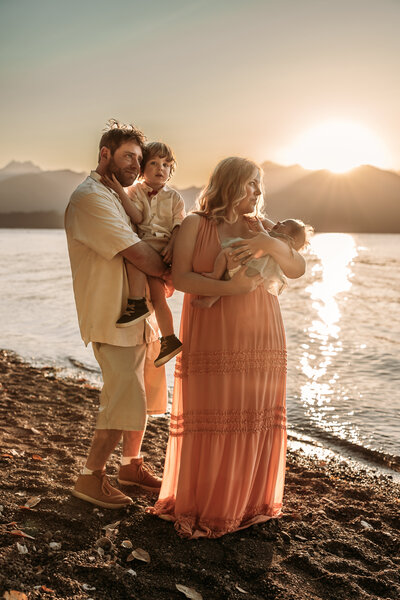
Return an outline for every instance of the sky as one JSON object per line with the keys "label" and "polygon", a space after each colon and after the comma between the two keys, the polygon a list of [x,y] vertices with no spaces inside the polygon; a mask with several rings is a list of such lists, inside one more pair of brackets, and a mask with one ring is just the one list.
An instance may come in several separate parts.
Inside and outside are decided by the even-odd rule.
{"label": "sky", "polygon": [[173,182],[179,187],[204,184],[217,161],[229,155],[246,156],[259,162],[269,160],[286,164],[298,162],[304,166],[334,168],[334,162],[351,149],[353,162],[367,162],[383,168],[400,170],[400,0],[245,0],[112,0],[0,0],[0,55],[1,105],[0,168],[11,160],[30,160],[45,170],[68,169],[85,172],[96,166],[98,142],[106,121],[111,117],[136,124],[152,140],[163,140],[172,146],[179,162]]}

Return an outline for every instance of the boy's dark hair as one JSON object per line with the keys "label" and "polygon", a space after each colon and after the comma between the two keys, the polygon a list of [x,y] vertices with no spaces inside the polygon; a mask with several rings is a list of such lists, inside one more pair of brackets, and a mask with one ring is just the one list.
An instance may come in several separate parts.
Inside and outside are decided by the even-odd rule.
{"label": "boy's dark hair", "polygon": [[130,142],[132,141],[139,145],[144,154],[145,149],[146,136],[132,124],[124,124],[115,119],[109,119],[106,124],[104,131],[99,144],[99,161],[100,159],[100,151],[102,147],[106,147],[110,150],[111,155],[124,143]]}
{"label": "boy's dark hair", "polygon": [[141,165],[141,175],[143,175],[145,167],[148,161],[155,156],[157,156],[161,158],[165,158],[168,162],[172,163],[170,170],[170,177],[171,177],[176,167],[176,159],[170,146],[162,142],[152,142],[146,144],[143,151],[143,159]]}

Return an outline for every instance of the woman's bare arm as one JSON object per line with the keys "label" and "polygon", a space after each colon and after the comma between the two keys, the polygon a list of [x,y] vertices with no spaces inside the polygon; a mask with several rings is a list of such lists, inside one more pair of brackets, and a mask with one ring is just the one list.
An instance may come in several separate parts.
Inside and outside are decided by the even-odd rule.
{"label": "woman's bare arm", "polygon": [[242,294],[251,292],[263,281],[261,276],[249,277],[245,274],[246,269],[244,268],[237,272],[230,281],[223,281],[211,279],[194,272],[192,263],[194,250],[200,221],[202,217],[192,214],[185,218],[179,230],[174,247],[174,254],[172,270],[172,279],[175,288],[184,292],[198,295],[209,296],[224,296]]}
{"label": "woman's bare arm", "polygon": [[[305,272],[306,263],[303,257],[296,251],[290,248],[286,242],[279,239],[271,237],[268,233],[259,233],[258,235],[242,242],[235,242],[232,246],[232,253],[239,262],[246,262],[253,257],[257,258],[267,254],[273,257],[279,265],[285,275],[289,278],[297,278],[302,276]],[[248,255],[251,251],[251,256]]]}

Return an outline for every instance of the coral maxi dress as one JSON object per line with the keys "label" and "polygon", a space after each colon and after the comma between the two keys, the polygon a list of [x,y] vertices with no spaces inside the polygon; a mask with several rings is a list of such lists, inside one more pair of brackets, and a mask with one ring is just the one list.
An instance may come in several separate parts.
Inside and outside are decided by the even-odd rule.
{"label": "coral maxi dress", "polygon": [[[169,440],[162,485],[158,502],[150,512],[174,521],[177,532],[185,538],[217,537],[280,515],[284,482],[286,444],[285,410],[286,357],[285,336],[277,297],[269,294],[262,285],[249,294],[222,297],[209,309],[191,307],[191,294],[185,294],[180,333],[184,352],[177,358]],[[193,270],[199,273],[212,271],[215,259],[222,248],[214,221],[202,217],[193,255]]]}

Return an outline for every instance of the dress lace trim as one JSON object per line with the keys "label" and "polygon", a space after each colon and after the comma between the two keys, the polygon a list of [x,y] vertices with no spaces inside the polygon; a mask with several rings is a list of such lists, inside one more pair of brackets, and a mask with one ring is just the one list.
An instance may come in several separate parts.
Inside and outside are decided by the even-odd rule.
{"label": "dress lace trim", "polygon": [[203,520],[196,515],[191,513],[179,515],[177,518],[174,514],[175,504],[175,497],[170,497],[157,501],[154,507],[146,509],[146,512],[163,517],[168,517],[168,520],[174,521],[174,526],[178,534],[182,537],[205,537],[212,538],[219,537],[227,533],[249,526],[258,521],[263,521],[281,516],[282,504],[277,502],[272,506],[264,504],[247,508],[245,512],[237,518],[233,519],[210,518]]}
{"label": "dress lace trim", "polygon": [[190,411],[182,413],[178,415],[171,414],[170,427],[170,437],[179,437],[188,434],[198,433],[217,434],[225,434],[256,433],[278,429],[286,429],[286,411],[284,405],[270,409],[258,410],[228,410],[224,411],[218,410]]}
{"label": "dress lace trim", "polygon": [[261,371],[275,370],[285,374],[287,370],[287,355],[286,350],[272,349],[250,349],[239,351],[230,351],[198,352],[186,353],[177,357],[175,371],[175,377],[181,378],[186,377],[190,374],[209,373],[221,375],[232,373],[246,373],[254,370]]}

